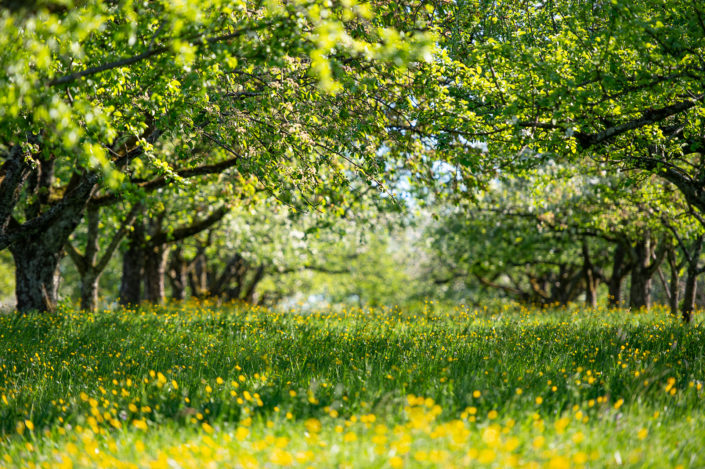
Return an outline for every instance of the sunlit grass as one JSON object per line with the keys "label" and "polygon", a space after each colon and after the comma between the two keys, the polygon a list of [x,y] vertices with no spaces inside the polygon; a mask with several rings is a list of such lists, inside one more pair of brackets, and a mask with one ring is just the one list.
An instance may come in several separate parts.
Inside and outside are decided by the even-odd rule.
{"label": "sunlit grass", "polygon": [[175,306],[84,315],[67,309],[54,316],[0,317],[0,451],[7,466],[77,467],[191,467],[210,464],[214,467],[306,466],[400,467],[481,465],[499,467],[697,467],[705,465],[703,426],[704,337],[701,323],[685,327],[661,310],[644,315],[622,311],[538,310],[510,307],[490,311],[459,308],[437,312],[430,303],[423,312],[381,310],[307,314],[199,304]]}

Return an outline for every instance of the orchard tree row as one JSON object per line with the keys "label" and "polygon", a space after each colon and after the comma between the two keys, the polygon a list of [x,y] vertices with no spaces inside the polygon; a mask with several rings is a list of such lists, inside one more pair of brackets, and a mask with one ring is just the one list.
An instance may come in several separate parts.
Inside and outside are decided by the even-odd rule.
{"label": "orchard tree row", "polygon": [[[634,308],[649,307],[654,278],[661,278],[673,310],[690,320],[701,266],[705,202],[705,106],[705,7],[683,0],[509,2],[487,1],[248,1],[212,0],[197,2],[11,2],[0,15],[0,248],[13,253],[18,311],[50,311],[56,306],[60,260],[68,255],[79,272],[82,305],[95,309],[99,278],[117,251],[121,254],[120,302],[164,299],[167,283],[176,298],[209,294],[252,301],[255,286],[273,264],[225,247],[215,265],[208,265],[215,244],[227,243],[228,219],[247,225],[275,226],[270,217],[256,218],[263,205],[294,218],[305,212],[318,214],[310,233],[328,230],[335,239],[351,219],[407,208],[425,204],[438,218],[424,222],[436,283],[473,282],[530,303],[565,303],[581,297],[594,306],[600,285],[607,287],[612,304],[621,303],[623,281],[629,277],[629,304]],[[339,270],[323,256],[279,269]],[[239,227],[240,239],[258,233]],[[232,210],[252,215],[228,218]]]}

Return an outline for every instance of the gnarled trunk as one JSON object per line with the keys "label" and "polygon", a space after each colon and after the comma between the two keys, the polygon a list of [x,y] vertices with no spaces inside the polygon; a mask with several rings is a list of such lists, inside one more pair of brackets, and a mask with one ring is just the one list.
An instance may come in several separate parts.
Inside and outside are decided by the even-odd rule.
{"label": "gnarled trunk", "polygon": [[92,272],[81,275],[80,302],[81,309],[85,311],[96,311],[98,306],[99,280],[100,275]]}
{"label": "gnarled trunk", "polygon": [[608,287],[608,308],[617,308],[621,306],[623,301],[622,296],[622,287],[623,279],[632,267],[626,262],[627,251],[623,243],[617,243],[614,250],[613,259],[612,273],[607,283]]}
{"label": "gnarled trunk", "polygon": [[16,274],[15,272],[17,308],[18,312],[23,313],[31,311],[52,312],[56,309],[58,287],[59,283],[58,266],[61,256],[61,248],[56,249],[54,245],[44,242],[42,237],[30,239],[14,243],[10,248],[15,264]]}
{"label": "gnarled trunk", "polygon": [[632,256],[634,263],[631,273],[630,300],[630,307],[634,310],[645,309],[649,309],[651,305],[651,299],[652,277],[658,268],[662,261],[666,252],[666,242],[662,241],[656,251],[652,238],[647,235],[638,241],[632,249]]}
{"label": "gnarled trunk", "polygon": [[687,323],[691,321],[693,312],[695,308],[695,302],[697,291],[697,278],[698,272],[694,269],[688,269],[688,274],[686,279],[684,295],[681,311],[683,321]]}
{"label": "gnarled trunk", "polygon": [[150,246],[145,252],[144,274],[145,284],[145,296],[147,300],[155,304],[160,304],[164,301],[165,295],[165,275],[168,250],[167,246],[163,244],[156,246]]}
{"label": "gnarled trunk", "polygon": [[168,267],[168,277],[172,293],[172,298],[176,300],[184,300],[186,296],[186,286],[188,282],[188,264],[183,257],[181,247],[177,247],[171,254]]}
{"label": "gnarled trunk", "polygon": [[[63,255],[63,249],[69,237],[81,221],[87,203],[95,189],[98,177],[94,172],[82,175],[75,174],[69,184],[70,192],[43,215],[39,215],[35,218],[18,227],[15,238],[9,247],[15,263],[17,310],[21,313],[33,311],[51,312],[56,308],[59,278],[58,273],[58,265]],[[52,216],[48,216],[53,208],[56,214]]]}
{"label": "gnarled trunk", "polygon": [[141,300],[141,287],[144,265],[144,227],[142,223],[135,223],[133,231],[128,236],[128,248],[123,255],[121,284],[119,294],[119,301],[121,305],[126,306],[139,304]]}
{"label": "gnarled trunk", "polygon": [[634,310],[645,309],[649,309],[651,305],[651,291],[652,285],[651,276],[646,274],[640,269],[634,269],[631,276],[630,295],[630,307]]}
{"label": "gnarled trunk", "polygon": [[597,277],[595,274],[595,270],[590,258],[589,248],[586,241],[584,239],[582,244],[583,264],[583,273],[585,285],[585,302],[586,306],[596,309],[597,307]]}
{"label": "gnarled trunk", "polygon": [[701,235],[695,241],[692,252],[688,256],[688,265],[683,302],[681,308],[681,313],[683,321],[687,323],[692,320],[692,314],[695,309],[695,303],[697,291],[697,278],[704,270],[698,266],[705,236]]}
{"label": "gnarled trunk", "polygon": [[667,257],[670,269],[670,279],[668,288],[669,292],[669,305],[671,316],[677,317],[678,313],[679,297],[680,292],[679,271],[676,258],[676,254],[674,249],[668,249]]}

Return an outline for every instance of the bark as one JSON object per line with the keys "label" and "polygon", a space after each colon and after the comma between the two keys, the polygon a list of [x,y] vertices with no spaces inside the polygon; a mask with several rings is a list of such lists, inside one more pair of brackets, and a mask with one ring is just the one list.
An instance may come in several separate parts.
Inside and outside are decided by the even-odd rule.
{"label": "bark", "polygon": [[98,307],[99,281],[100,274],[89,273],[91,274],[81,275],[80,296],[80,306],[83,311],[96,311]]}
{"label": "bark", "polygon": [[647,275],[640,269],[634,269],[631,276],[630,295],[630,307],[634,310],[649,309],[651,305],[651,296],[652,282],[651,277]]}
{"label": "bark", "polygon": [[34,195],[29,199],[25,209],[25,219],[31,219],[37,217],[41,212],[43,206],[48,203],[51,190],[51,186],[54,179],[54,156],[47,159],[37,159],[36,166],[30,175],[27,180],[26,188],[27,192]]}
{"label": "bark", "polygon": [[121,305],[126,306],[139,304],[141,300],[141,287],[144,265],[144,226],[142,222],[135,223],[133,231],[127,236],[128,242],[128,247],[123,256],[121,285],[119,295],[119,301]]}
{"label": "bark", "polygon": [[154,246],[149,246],[145,251],[144,263],[145,299],[154,304],[159,304],[163,303],[165,296],[165,277],[166,265],[169,249],[165,244]]}
{"label": "bark", "polygon": [[100,214],[98,209],[93,209],[89,208],[86,212],[85,218],[88,226],[85,253],[83,260],[83,269],[79,268],[79,272],[81,275],[81,309],[87,311],[94,311],[97,309],[98,295],[98,281],[100,274],[95,271],[94,266],[95,261],[99,248],[98,233]]}
{"label": "bark", "polygon": [[22,154],[20,145],[14,145],[3,155],[5,161],[0,168],[0,249],[4,249],[8,244],[7,232],[13,220],[12,215],[14,209],[22,193],[22,187],[32,172],[32,170]]}
{"label": "bark", "polygon": [[63,254],[63,249],[69,238],[80,222],[87,204],[96,186],[98,178],[96,173],[87,173],[82,175],[74,174],[70,192],[40,215],[20,225],[16,223],[11,238],[10,248],[15,262],[17,307],[18,312],[23,313],[30,311],[52,312],[56,307],[58,286],[58,264]]}
{"label": "bark", "polygon": [[692,314],[695,309],[695,302],[697,291],[697,278],[698,274],[696,269],[688,269],[688,273],[686,278],[683,302],[682,304],[681,311],[682,318],[684,322],[689,323],[692,319]]}
{"label": "bark", "polygon": [[681,316],[684,322],[689,323],[692,319],[692,314],[695,309],[695,303],[697,292],[697,278],[704,270],[698,266],[705,236],[699,236],[695,241],[692,252],[686,253],[688,260],[688,265],[683,302],[681,308]]}
{"label": "bark", "polygon": [[649,309],[651,305],[651,299],[652,277],[658,268],[662,261],[666,251],[665,246],[666,242],[661,242],[658,249],[655,253],[653,242],[650,236],[647,236],[637,242],[632,248],[632,256],[634,260],[634,265],[631,272],[630,299],[630,307],[634,310]]}
{"label": "bark", "polygon": [[17,308],[18,312],[25,313],[31,311],[50,312],[55,311],[59,281],[58,266],[61,256],[61,249],[40,238],[13,243],[10,248],[15,264],[16,274],[15,273]]}
{"label": "bark", "polygon": [[680,285],[678,273],[679,270],[674,249],[669,249],[667,256],[670,269],[669,294],[669,306],[671,314],[676,318],[678,314],[678,310],[680,289]]}
{"label": "bark", "polygon": [[181,301],[185,299],[186,295],[186,288],[188,281],[188,263],[184,260],[181,247],[177,247],[171,254],[168,267],[168,277],[172,292],[171,295],[173,299]]}
{"label": "bark", "polygon": [[615,247],[613,258],[612,274],[608,281],[608,308],[617,308],[621,306],[623,301],[622,296],[622,286],[623,280],[627,273],[631,270],[631,266],[627,262],[627,251],[623,243],[617,243]]}
{"label": "bark", "polygon": [[590,257],[589,249],[586,241],[584,240],[582,244],[583,264],[583,273],[585,285],[585,305],[596,310],[597,307],[597,280],[594,269]]}

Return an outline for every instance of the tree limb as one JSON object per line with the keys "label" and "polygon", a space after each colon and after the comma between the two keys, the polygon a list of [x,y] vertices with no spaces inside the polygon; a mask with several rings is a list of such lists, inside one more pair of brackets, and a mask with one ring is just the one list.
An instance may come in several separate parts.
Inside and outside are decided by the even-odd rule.
{"label": "tree limb", "polygon": [[[230,159],[224,160],[218,163],[208,165],[204,165],[193,168],[181,169],[173,172],[181,178],[188,178],[203,175],[216,174],[235,166],[241,158],[241,154]],[[123,198],[125,194],[117,193],[111,193],[92,197],[90,204],[93,206],[106,206],[117,202]],[[160,176],[151,180],[138,183],[137,187],[146,191],[152,191],[165,186],[172,180],[164,176]]]}
{"label": "tree limb", "polygon": [[[47,86],[51,87],[71,83],[81,78],[97,74],[111,69],[125,67],[139,62],[171,51],[171,46],[151,47],[154,45],[150,43],[150,47],[145,51],[136,55],[119,59],[96,66],[90,67],[80,71],[58,77],[48,82]],[[201,36],[193,38],[189,41],[192,45],[212,44],[229,40],[251,31],[256,31],[271,26],[272,22],[267,22],[255,27],[244,28],[238,29],[230,33],[208,38]]]}
{"label": "tree limb", "polygon": [[230,210],[226,207],[221,207],[207,217],[188,226],[178,228],[171,232],[166,232],[162,231],[153,236],[149,241],[150,245],[156,246],[170,242],[179,241],[194,235],[208,228],[222,219]]}

